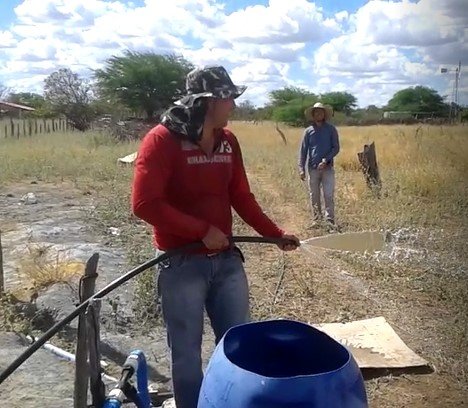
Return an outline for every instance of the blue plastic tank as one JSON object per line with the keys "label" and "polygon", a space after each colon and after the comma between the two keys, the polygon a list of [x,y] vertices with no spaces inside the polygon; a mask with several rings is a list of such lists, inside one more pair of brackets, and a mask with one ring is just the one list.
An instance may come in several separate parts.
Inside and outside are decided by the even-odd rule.
{"label": "blue plastic tank", "polygon": [[202,385],[198,404],[198,408],[355,408],[368,408],[364,383],[360,369],[349,351],[339,343],[321,331],[301,322],[286,320],[273,320],[240,325],[228,330],[216,347],[208,365]]}

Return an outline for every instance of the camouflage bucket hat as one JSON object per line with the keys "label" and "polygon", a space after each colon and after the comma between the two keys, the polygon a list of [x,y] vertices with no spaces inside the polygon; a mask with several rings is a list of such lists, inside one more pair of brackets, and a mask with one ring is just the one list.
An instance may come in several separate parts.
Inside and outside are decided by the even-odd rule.
{"label": "camouflage bucket hat", "polygon": [[203,97],[212,97],[225,99],[238,97],[246,90],[246,86],[238,86],[233,83],[225,68],[221,66],[211,66],[213,67],[198,68],[194,69],[187,75],[186,82],[186,87],[187,95],[175,102],[178,105],[183,105],[188,107],[193,106],[193,102],[197,99]]}

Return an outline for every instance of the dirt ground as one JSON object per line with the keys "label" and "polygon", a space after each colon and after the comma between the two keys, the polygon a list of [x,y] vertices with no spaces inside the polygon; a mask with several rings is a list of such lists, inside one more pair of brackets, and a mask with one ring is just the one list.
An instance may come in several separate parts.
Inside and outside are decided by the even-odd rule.
{"label": "dirt ground", "polygon": [[[102,288],[136,265],[129,266],[124,251],[116,242],[116,230],[110,229],[106,234],[99,234],[90,222],[95,208],[95,197],[88,192],[79,190],[65,183],[56,184],[35,183],[12,185],[0,190],[0,228],[2,236],[5,282],[6,289],[25,302],[34,297],[33,303],[39,311],[46,310],[53,318],[46,329],[72,311],[78,303],[78,277],[71,278],[71,285],[59,284],[34,292],[28,291],[30,285],[27,278],[20,271],[33,265],[28,261],[36,251],[50,252],[50,263],[54,265],[69,260],[76,264],[84,264],[93,253],[99,253],[98,276],[96,283],[96,291]],[[111,363],[109,374],[119,376],[118,369],[132,350],[139,348],[145,350],[152,383],[161,389],[169,389],[170,372],[165,333],[163,327],[156,327],[146,336],[134,328],[140,323],[135,321],[133,311],[134,282],[129,282],[114,291],[101,302],[101,350],[104,360]],[[71,363],[64,361],[41,349],[0,386],[0,406],[31,408],[42,406],[64,408],[73,406],[73,367]],[[20,336],[13,333],[0,332],[0,370],[5,369],[27,346]],[[73,353],[75,348],[73,341],[76,337],[77,320],[70,323],[70,328],[51,339],[51,343]],[[22,199],[28,193],[34,193],[36,204],[25,204]],[[205,359],[211,351],[210,337],[206,341]]]}
{"label": "dirt ground", "polygon": [[[407,345],[432,364],[433,372],[428,374],[388,373],[366,381],[366,385],[371,407],[379,408],[394,407],[468,407],[467,385],[456,382],[444,365],[435,364],[435,356],[450,343],[445,326],[450,312],[441,309],[439,304],[424,293],[416,292],[403,281],[384,283],[362,278],[352,264],[337,256],[320,255],[304,251],[285,254],[270,246],[255,245],[242,245],[252,294],[252,313],[255,318],[290,317],[312,323],[344,321],[380,316],[384,316]],[[68,185],[24,184],[0,189],[0,227],[2,231],[7,289],[18,283],[14,268],[20,254],[15,248],[26,242],[40,241],[64,246],[72,257],[85,261],[95,250],[101,253],[100,287],[125,271],[127,267],[123,250],[113,243],[113,232],[99,236],[88,228],[94,201],[93,192],[82,192]],[[133,344],[140,346],[144,341],[151,349],[149,360],[160,383],[167,383],[168,361],[164,346],[164,329],[155,327],[150,338],[132,337],[125,330],[125,324],[106,324],[104,334],[113,344],[122,343],[120,350],[129,351]],[[28,365],[28,378],[17,372],[0,389],[1,399],[9,402],[9,407],[36,407],[30,396],[44,397],[46,391],[30,378],[40,378],[44,373],[44,363],[38,360]],[[274,210],[274,215],[280,224],[303,238],[323,234],[320,229],[309,228],[307,219],[301,219],[291,206]],[[127,285],[119,294],[119,319],[131,319],[132,285]],[[2,348],[11,347],[7,359],[4,353],[0,355],[0,369],[19,351],[10,335],[3,334]],[[38,204],[24,205],[19,199],[28,192],[34,192],[38,200]],[[251,230],[240,224],[236,224],[236,234],[252,234]],[[55,387],[53,378],[47,376],[47,387],[49,397]],[[63,385],[60,366],[56,370],[57,390]],[[212,339],[208,337],[205,344],[205,360],[209,357]],[[60,392],[64,399],[62,407],[70,406],[70,396]],[[109,304],[107,317],[111,319],[113,306]],[[278,288],[278,279],[283,271],[284,279]],[[71,378],[68,365],[63,376]],[[49,362],[46,367],[52,369],[54,365]],[[42,351],[39,358],[45,358]]]}

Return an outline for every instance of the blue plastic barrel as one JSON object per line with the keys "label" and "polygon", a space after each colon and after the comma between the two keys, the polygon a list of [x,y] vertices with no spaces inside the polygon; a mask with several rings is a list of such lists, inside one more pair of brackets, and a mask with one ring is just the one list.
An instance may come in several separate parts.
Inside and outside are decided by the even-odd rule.
{"label": "blue plastic barrel", "polygon": [[198,408],[355,408],[364,408],[368,407],[363,378],[359,368],[351,354],[346,348],[323,332],[303,323],[289,320],[275,320],[250,323],[234,327],[227,332],[218,344],[209,362],[200,392]]}

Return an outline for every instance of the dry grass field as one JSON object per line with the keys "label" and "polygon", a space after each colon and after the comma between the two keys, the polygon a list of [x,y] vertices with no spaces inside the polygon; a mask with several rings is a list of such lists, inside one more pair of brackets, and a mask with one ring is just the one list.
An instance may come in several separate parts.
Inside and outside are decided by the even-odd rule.
{"label": "dry grass field", "polygon": [[[342,231],[382,230],[392,234],[396,243],[393,252],[384,256],[323,255],[298,251],[288,255],[269,247],[243,246],[252,294],[252,313],[255,318],[288,317],[313,323],[343,321],[384,315],[407,344],[431,363],[435,373],[422,375],[387,375],[366,382],[372,407],[461,407],[468,403],[468,274],[467,269],[468,213],[468,132],[466,127],[408,126],[339,127],[341,151],[336,160],[336,219]],[[0,195],[17,185],[35,182],[70,185],[92,195],[97,207],[88,221],[99,231],[115,225],[121,228],[120,242],[127,249],[129,266],[134,266],[152,256],[149,229],[133,217],[128,210],[132,168],[117,165],[116,159],[137,150],[137,143],[116,143],[101,133],[47,133],[30,138],[0,139]],[[298,175],[296,161],[302,130],[283,127],[288,144],[284,144],[271,122],[257,125],[235,121],[230,126],[240,141],[252,189],[267,213],[283,227],[303,238],[325,234],[325,229],[311,227],[308,194]],[[368,190],[358,164],[357,153],[371,141],[375,142],[382,183],[382,193],[379,199]],[[144,276],[138,281],[137,300],[140,305],[150,301],[150,283]],[[253,234],[252,230],[236,219],[235,230],[238,234]],[[0,220],[1,230],[14,220]],[[277,287],[278,277],[285,272],[281,288]]]}

